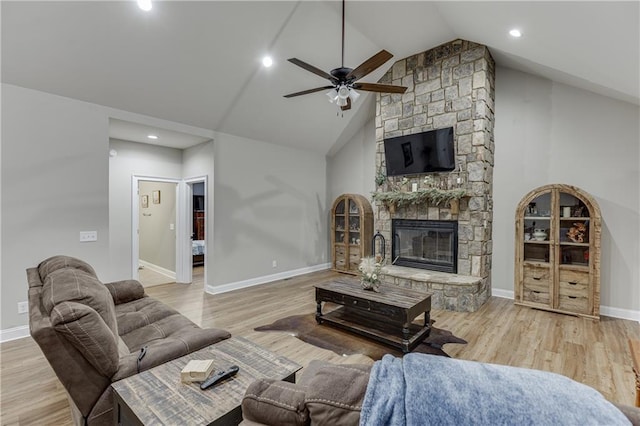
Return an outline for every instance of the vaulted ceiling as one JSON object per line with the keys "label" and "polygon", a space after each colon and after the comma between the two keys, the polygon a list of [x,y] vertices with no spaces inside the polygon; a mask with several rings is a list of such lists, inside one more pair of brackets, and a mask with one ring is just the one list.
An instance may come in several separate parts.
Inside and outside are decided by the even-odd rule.
{"label": "vaulted ceiling", "polygon": [[[326,153],[334,151],[372,116],[373,93],[361,97],[343,117],[321,92],[288,100],[283,94],[325,85],[326,81],[285,61],[293,56],[327,71],[340,66],[341,3],[333,1],[262,1],[155,1],[151,12],[142,12],[133,1],[1,2],[2,81],[8,83],[215,131]],[[394,59],[360,81],[375,82],[395,61],[459,37],[487,45],[498,64],[640,105],[640,2],[514,1],[485,2],[373,1],[348,0],[346,4],[346,34],[345,65],[353,68],[383,48],[394,54]],[[272,68],[263,68],[260,59],[267,53],[275,59]],[[524,35],[516,40],[507,34],[511,28],[519,28]]]}

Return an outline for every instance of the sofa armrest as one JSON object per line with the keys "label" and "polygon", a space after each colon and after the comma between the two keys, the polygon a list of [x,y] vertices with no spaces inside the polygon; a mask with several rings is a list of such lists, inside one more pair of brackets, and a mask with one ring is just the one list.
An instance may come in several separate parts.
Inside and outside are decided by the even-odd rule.
{"label": "sofa armrest", "polygon": [[258,379],[247,388],[242,403],[243,425],[267,425],[290,426],[304,426],[310,424],[309,413],[305,405],[305,387],[300,386],[292,383],[270,379]]}
{"label": "sofa armrest", "polygon": [[640,426],[640,408],[631,406],[625,405],[614,404],[627,418],[633,426]]}
{"label": "sofa armrest", "polygon": [[145,296],[144,288],[140,282],[136,280],[123,280],[104,284],[110,292],[115,304],[117,305],[139,299]]}

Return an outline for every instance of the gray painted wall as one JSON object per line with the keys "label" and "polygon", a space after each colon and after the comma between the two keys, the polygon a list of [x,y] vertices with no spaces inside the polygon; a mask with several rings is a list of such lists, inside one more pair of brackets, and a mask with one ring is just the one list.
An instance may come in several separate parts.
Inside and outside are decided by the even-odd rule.
{"label": "gray painted wall", "polygon": [[[109,279],[108,172],[108,117],[90,104],[9,85],[2,84],[2,183],[1,194],[2,200],[1,329],[7,329],[28,323],[28,315],[17,313],[17,302],[27,300],[26,268],[36,266],[44,259],[57,254],[66,254],[80,258],[91,264],[101,278]],[[83,243],[79,242],[79,231],[98,231],[98,241]]]}
{"label": "gray painted wall", "polygon": [[[148,207],[143,209],[140,204],[139,217],[139,259],[172,272],[176,272],[176,197],[177,183],[150,181],[139,181],[139,196],[148,195]],[[160,191],[159,205],[153,202],[153,191]]]}
{"label": "gray painted wall", "polygon": [[[638,264],[640,252],[640,163],[638,119],[640,107],[510,69],[498,67],[496,80],[494,203],[492,285],[497,291],[512,292],[514,287],[514,214],[518,201],[531,189],[549,183],[565,183],[577,186],[592,194],[599,203],[603,215],[601,295],[601,304],[618,311],[622,315],[640,315],[640,271]],[[365,155],[375,144],[375,135],[365,136],[359,133],[339,152],[328,160],[328,187],[332,198],[348,190],[367,194],[375,172],[375,162]],[[344,179],[354,179],[348,186]],[[368,132],[369,123],[362,131]],[[365,180],[359,181],[361,173]]]}
{"label": "gray painted wall", "polygon": [[327,166],[327,175],[329,199],[329,208],[337,197],[345,193],[354,193],[363,195],[371,201],[371,193],[376,190],[375,180],[375,117],[373,117],[359,130],[351,140],[329,159]]}
{"label": "gray painted wall", "polygon": [[[112,139],[109,144],[109,148],[117,150],[117,156],[109,158],[109,252],[111,259],[111,273],[114,279],[126,279],[131,278],[132,264],[131,266],[132,253],[131,236],[132,219],[131,196],[133,175],[161,178],[180,179],[182,174],[182,150],[139,143]],[[175,260],[174,268],[169,270],[175,270]]]}
{"label": "gray painted wall", "polygon": [[[328,214],[326,204],[326,161],[324,156],[318,154],[225,134],[219,134],[215,136],[214,219],[215,223],[213,250],[208,251],[212,276],[209,284],[214,286],[316,265],[328,262],[327,257]],[[272,268],[272,260],[277,260],[277,268]]]}

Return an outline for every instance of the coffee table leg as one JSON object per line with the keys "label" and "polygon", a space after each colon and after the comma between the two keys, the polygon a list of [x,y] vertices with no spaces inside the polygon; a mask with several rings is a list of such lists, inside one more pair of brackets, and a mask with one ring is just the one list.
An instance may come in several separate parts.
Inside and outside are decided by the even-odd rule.
{"label": "coffee table leg", "polygon": [[322,314],[322,303],[321,301],[317,301],[316,318],[316,322],[319,324],[323,323],[322,322],[322,318],[321,320]]}
{"label": "coffee table leg", "polygon": [[403,326],[402,332],[403,336],[403,339],[401,344],[403,353],[409,353],[409,337],[410,337],[409,333],[409,329],[410,323],[405,323]]}

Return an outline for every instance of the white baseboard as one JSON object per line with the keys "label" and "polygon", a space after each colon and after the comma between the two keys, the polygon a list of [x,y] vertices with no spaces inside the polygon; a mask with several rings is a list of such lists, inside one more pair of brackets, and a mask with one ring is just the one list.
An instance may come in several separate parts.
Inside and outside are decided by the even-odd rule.
{"label": "white baseboard", "polygon": [[175,281],[176,279],[176,275],[175,271],[171,271],[167,269],[143,260],[139,260],[139,265],[143,266],[145,268],[155,272],[163,275]]}
{"label": "white baseboard", "polygon": [[514,291],[512,290],[508,290],[492,288],[491,291],[491,295],[497,297],[509,299],[514,299]]}
{"label": "white baseboard", "polygon": [[632,310],[603,306],[601,304],[600,309],[600,315],[606,316],[636,321],[640,323],[640,311],[636,311]]}
{"label": "white baseboard", "polygon": [[[640,322],[640,311],[631,310],[611,307],[600,305],[600,315],[629,320]],[[499,289],[492,288],[492,296],[503,298],[511,299],[515,298],[513,290],[509,290]]]}
{"label": "white baseboard", "polygon": [[250,279],[216,286],[206,285],[205,287],[205,291],[210,294],[219,294],[231,291],[250,287],[274,281],[293,277],[313,272],[330,269],[331,263],[322,264],[298,269]]}
{"label": "white baseboard", "polygon": [[23,326],[19,326],[4,330],[0,330],[0,343],[6,342],[19,339],[30,336],[29,325],[25,325]]}

